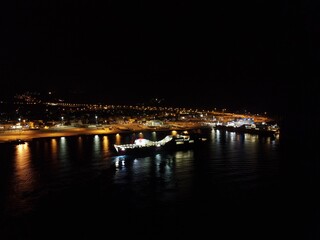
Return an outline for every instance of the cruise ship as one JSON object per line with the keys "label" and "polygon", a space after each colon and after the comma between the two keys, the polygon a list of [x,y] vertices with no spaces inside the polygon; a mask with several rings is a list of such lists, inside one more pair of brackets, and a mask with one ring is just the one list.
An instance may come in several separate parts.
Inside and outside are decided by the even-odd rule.
{"label": "cruise ship", "polygon": [[114,144],[114,147],[117,153],[121,155],[139,154],[144,153],[152,153],[157,152],[163,150],[171,150],[186,149],[190,148],[199,143],[208,140],[205,138],[200,137],[196,138],[192,138],[190,135],[180,134],[174,135],[168,135],[161,140],[157,141],[153,141],[143,138],[139,138],[134,141],[134,143],[128,144]]}

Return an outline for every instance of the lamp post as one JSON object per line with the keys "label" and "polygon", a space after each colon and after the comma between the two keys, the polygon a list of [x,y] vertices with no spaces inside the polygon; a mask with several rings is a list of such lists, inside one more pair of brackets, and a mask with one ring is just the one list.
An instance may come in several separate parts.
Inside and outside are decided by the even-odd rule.
{"label": "lamp post", "polygon": [[98,119],[97,121],[98,117],[96,114],[95,117],[96,125],[98,125]]}
{"label": "lamp post", "polygon": [[19,135],[21,135],[22,126],[21,125],[21,118],[18,118],[19,124],[18,122],[19,128]]}
{"label": "lamp post", "polygon": [[61,125],[63,125],[63,123],[64,117],[62,115],[61,120]]}

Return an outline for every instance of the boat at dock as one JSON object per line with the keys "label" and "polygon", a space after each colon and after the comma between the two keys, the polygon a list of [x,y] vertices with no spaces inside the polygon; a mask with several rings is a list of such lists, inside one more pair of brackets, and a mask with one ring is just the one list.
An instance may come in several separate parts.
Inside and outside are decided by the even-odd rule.
{"label": "boat at dock", "polygon": [[225,131],[241,133],[245,133],[254,134],[265,136],[275,136],[280,133],[280,130],[278,126],[276,125],[258,125],[252,124],[253,125],[246,124],[244,124],[240,126],[236,126],[218,125],[213,128],[215,129]]}
{"label": "boat at dock", "polygon": [[143,138],[139,138],[134,141],[134,143],[126,144],[114,144],[114,147],[117,153],[122,155],[131,154],[151,153],[156,152],[163,150],[172,150],[187,149],[207,140],[206,138],[200,137],[194,138],[189,135],[181,134],[174,135],[168,135],[162,139],[158,141],[153,141]]}

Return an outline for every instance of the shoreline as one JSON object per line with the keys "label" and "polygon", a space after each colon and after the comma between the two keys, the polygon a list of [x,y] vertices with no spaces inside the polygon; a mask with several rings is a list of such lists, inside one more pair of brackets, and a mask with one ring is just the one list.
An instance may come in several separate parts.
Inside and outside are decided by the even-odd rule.
{"label": "shoreline", "polygon": [[125,124],[119,124],[110,128],[103,128],[99,127],[95,128],[86,128],[65,126],[61,127],[55,127],[47,129],[31,130],[11,130],[0,133],[0,143],[9,143],[18,139],[25,141],[31,141],[34,139],[43,138],[66,137],[70,136],[89,135],[106,135],[126,133],[130,133],[148,131],[175,131],[194,130],[204,128],[208,128],[208,126],[204,126],[201,124],[194,124],[176,123],[173,127],[167,128],[155,127],[150,127],[141,125]]}

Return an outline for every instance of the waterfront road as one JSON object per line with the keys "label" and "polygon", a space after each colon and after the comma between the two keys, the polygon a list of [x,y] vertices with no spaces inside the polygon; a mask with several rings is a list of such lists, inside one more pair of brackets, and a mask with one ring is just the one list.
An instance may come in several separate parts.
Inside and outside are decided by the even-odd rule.
{"label": "waterfront road", "polygon": [[20,139],[25,141],[29,141],[35,138],[52,137],[74,136],[77,135],[92,135],[99,134],[103,135],[108,134],[113,134],[127,132],[153,131],[178,130],[188,130],[203,127],[203,123],[177,122],[172,122],[164,127],[159,126],[155,127],[148,126],[141,124],[114,124],[107,127],[93,127],[87,128],[66,126],[52,127],[47,129],[31,130],[12,130],[4,131],[0,132],[0,143],[8,142],[13,140]]}

